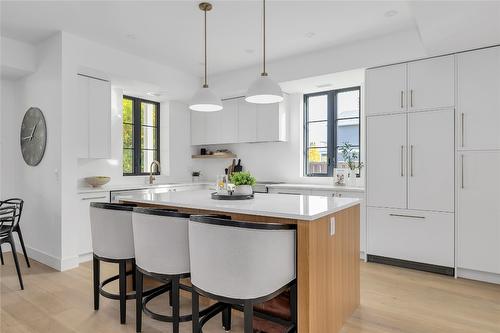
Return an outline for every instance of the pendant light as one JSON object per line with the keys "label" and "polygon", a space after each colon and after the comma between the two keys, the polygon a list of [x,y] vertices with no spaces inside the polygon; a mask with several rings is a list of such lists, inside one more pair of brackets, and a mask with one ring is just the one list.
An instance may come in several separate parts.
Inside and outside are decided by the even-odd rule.
{"label": "pendant light", "polygon": [[203,2],[199,4],[200,11],[201,9],[204,13],[204,55],[205,59],[204,64],[204,83],[202,87],[193,97],[190,103],[189,108],[194,111],[207,112],[219,111],[223,109],[222,102],[220,98],[214,93],[209,89],[207,81],[207,12],[213,8],[211,3]]}
{"label": "pendant light", "polygon": [[266,13],[265,9],[266,7],[265,0],[263,0],[263,70],[260,77],[253,82],[249,88],[245,100],[248,102],[258,104],[265,104],[278,103],[283,100],[283,94],[279,85],[271,79],[266,71],[266,19],[265,15]]}

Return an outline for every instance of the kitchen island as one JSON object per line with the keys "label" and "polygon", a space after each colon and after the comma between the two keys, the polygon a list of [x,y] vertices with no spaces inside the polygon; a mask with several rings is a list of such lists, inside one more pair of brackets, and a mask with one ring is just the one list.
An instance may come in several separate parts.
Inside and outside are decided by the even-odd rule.
{"label": "kitchen island", "polygon": [[175,208],[182,212],[194,214],[212,214],[216,213],[228,215],[234,220],[250,221],[254,222],[295,224],[297,228],[297,254],[298,312],[298,333],[331,333],[338,332],[360,303],[359,236],[360,200],[353,198],[340,198],[317,196],[278,194],[255,194],[254,199],[238,201],[211,200],[210,190],[196,190],[194,191],[159,193],[143,193],[124,201],[152,207]]}

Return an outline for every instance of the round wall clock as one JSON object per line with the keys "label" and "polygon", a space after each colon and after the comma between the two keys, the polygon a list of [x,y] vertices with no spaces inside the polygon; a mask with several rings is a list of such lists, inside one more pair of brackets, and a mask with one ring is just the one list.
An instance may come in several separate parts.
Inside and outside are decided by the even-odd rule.
{"label": "round wall clock", "polygon": [[20,144],[23,157],[26,163],[31,166],[37,166],[43,158],[46,146],[47,134],[46,122],[42,112],[39,108],[31,107],[26,112],[23,119],[20,134]]}

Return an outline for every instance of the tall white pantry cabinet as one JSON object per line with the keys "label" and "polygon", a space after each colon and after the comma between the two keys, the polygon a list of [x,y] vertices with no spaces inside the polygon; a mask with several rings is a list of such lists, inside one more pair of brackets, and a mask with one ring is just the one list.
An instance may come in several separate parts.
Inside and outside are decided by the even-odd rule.
{"label": "tall white pantry cabinet", "polygon": [[500,283],[500,46],[370,69],[366,71],[367,159],[367,250],[369,260],[481,280]]}

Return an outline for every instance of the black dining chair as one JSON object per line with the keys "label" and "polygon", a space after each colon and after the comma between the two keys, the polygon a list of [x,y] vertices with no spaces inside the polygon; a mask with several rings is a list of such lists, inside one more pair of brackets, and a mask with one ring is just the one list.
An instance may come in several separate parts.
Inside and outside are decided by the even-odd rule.
{"label": "black dining chair", "polygon": [[[0,248],[2,244],[9,243],[10,245],[14,260],[19,281],[21,289],[24,290],[24,287],[20,269],[16,250],[13,234],[16,224],[18,212],[17,206],[13,205],[2,205],[0,208]],[[2,257],[3,260],[3,254]]]}
{"label": "black dining chair", "polygon": [[[20,221],[22,213],[24,202],[21,198],[12,198],[0,202],[0,207],[9,206],[15,206],[17,209],[14,224],[14,229],[11,231],[17,233],[20,243],[25,259],[27,266],[30,267],[30,264],[20,227]],[[0,256],[1,264],[4,265],[3,254],[0,246]],[[1,228],[7,229],[10,227],[7,225],[5,225]],[[3,230],[0,229],[1,234]]]}

